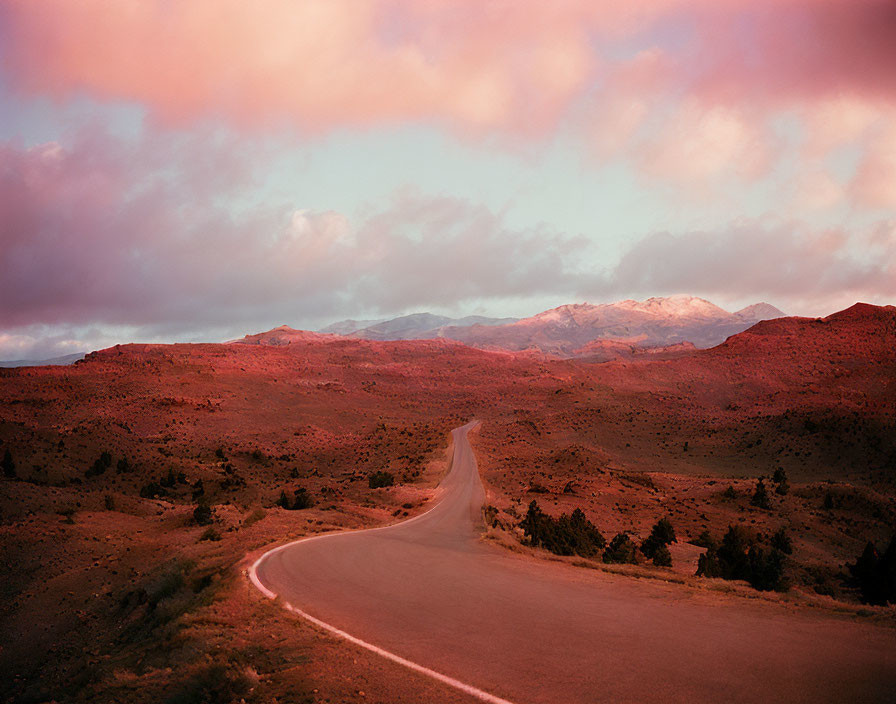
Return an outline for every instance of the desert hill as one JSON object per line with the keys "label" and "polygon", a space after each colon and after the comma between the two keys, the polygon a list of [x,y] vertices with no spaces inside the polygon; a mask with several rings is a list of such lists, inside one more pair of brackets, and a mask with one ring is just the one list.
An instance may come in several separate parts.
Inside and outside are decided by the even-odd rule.
{"label": "desert hill", "polygon": [[[491,538],[519,547],[518,524],[533,498],[552,516],[579,508],[609,537],[623,530],[642,540],[660,515],[670,517],[681,541],[673,560],[689,590],[699,548],[688,543],[706,530],[718,538],[732,523],[769,536],[785,526],[794,539],[787,569],[795,597],[858,600],[842,568],[871,540],[884,545],[896,519],[896,308],[859,305],[820,320],[791,318],[761,322],[712,349],[676,354],[636,352],[611,362],[481,350],[447,339],[384,342],[279,329],[239,344],[122,345],[93,353],[72,366],[0,369],[0,456],[8,451],[15,467],[0,482],[0,545],[7,558],[0,567],[0,642],[21,644],[3,655],[17,679],[4,682],[0,694],[47,702],[77,693],[83,701],[156,701],[170,697],[182,667],[207,653],[252,665],[259,673],[291,672],[291,654],[301,650],[313,684],[295,680],[292,691],[274,691],[266,678],[257,685],[260,697],[284,699],[317,687],[335,702],[353,696],[324,678],[336,662],[355,677],[366,665],[312,639],[318,637],[250,600],[241,572],[247,550],[318,531],[379,525],[423,510],[440,475],[448,430],[474,417],[484,421],[474,448],[496,514]],[[763,509],[750,504],[758,477],[786,471],[791,489]],[[392,487],[372,489],[367,479],[380,470],[395,477]],[[198,526],[194,516],[201,502],[211,510],[210,526]],[[310,498],[311,507],[292,511],[296,494]],[[57,653],[53,672],[46,671],[46,652]],[[268,625],[261,636],[253,624],[262,616]]]}

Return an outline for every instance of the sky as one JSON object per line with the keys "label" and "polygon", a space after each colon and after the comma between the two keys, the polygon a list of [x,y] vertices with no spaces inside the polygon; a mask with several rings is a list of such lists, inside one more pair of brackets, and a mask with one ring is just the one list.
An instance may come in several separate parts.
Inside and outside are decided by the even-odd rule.
{"label": "sky", "polygon": [[45,358],[132,341],[219,341],[285,324],[311,330],[343,318],[378,318],[422,311],[523,317],[564,303],[696,294],[731,310],[764,300],[793,315],[825,315],[860,301],[890,305],[896,297],[896,4],[890,0],[596,0],[258,0],[0,0],[0,359]]}

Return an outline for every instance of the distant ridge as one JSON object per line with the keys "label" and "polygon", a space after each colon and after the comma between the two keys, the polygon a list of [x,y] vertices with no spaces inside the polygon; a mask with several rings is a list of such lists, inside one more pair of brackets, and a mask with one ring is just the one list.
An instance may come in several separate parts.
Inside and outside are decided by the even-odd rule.
{"label": "distant ridge", "polygon": [[590,343],[597,340],[612,340],[643,348],[667,347],[687,342],[699,348],[711,347],[765,319],[784,317],[784,313],[767,303],[759,303],[731,313],[702,298],[684,295],[655,297],[644,301],[626,300],[599,305],[584,303],[563,305],[511,324],[490,328],[477,327],[444,329],[444,335],[477,347],[492,347],[513,350],[535,349],[545,353],[562,356],[577,356]]}
{"label": "distant ridge", "polygon": [[383,340],[428,339],[443,336],[441,330],[447,327],[466,327],[475,325],[494,326],[516,322],[516,318],[493,318],[481,316],[468,316],[461,318],[452,318],[424,312],[402,316],[392,319],[368,320],[347,320],[334,323],[320,330],[321,333],[332,333],[365,339]]}
{"label": "distant ridge", "polygon": [[18,360],[0,361],[0,368],[9,368],[31,366],[63,366],[70,365],[84,358],[86,353],[74,353],[72,354],[41,360]]}
{"label": "distant ridge", "polygon": [[705,299],[688,295],[677,295],[667,297],[654,297],[641,301],[629,299],[607,304],[576,303],[563,305],[523,319],[476,316],[453,318],[423,312],[387,319],[338,321],[315,332],[300,331],[284,326],[256,335],[248,335],[237,343],[278,345],[338,336],[379,341],[447,339],[484,349],[534,352],[564,357],[587,356],[596,359],[626,357],[652,348],[657,356],[686,354],[691,346],[698,348],[711,347],[763,320],[782,318],[786,314],[764,301],[731,313]]}
{"label": "distant ridge", "polygon": [[285,325],[283,325],[264,332],[246,336],[240,339],[230,341],[228,344],[250,344],[274,346],[284,346],[296,342],[302,342],[335,339],[335,335],[326,334],[294,329]]}

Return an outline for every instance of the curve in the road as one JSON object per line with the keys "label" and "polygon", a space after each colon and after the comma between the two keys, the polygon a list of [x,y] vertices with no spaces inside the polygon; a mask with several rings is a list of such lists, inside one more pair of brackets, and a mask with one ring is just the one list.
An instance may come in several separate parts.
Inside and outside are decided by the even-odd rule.
{"label": "curve in the road", "polygon": [[475,423],[453,430],[452,466],[439,486],[440,500],[424,514],[389,527],[314,536],[268,551],[249,569],[252,582],[268,597],[280,596],[292,611],[336,635],[487,702],[701,702],[889,702],[896,687],[896,631],[807,611],[792,612],[783,606],[695,591],[648,580],[637,580],[523,558],[480,542],[484,493],[467,435]]}
{"label": "curve in the road", "polygon": [[[290,603],[283,603],[286,609],[334,635],[423,675],[429,677],[489,704],[515,704],[510,701],[484,691],[474,686],[415,662],[361,639],[315,617]],[[315,540],[320,540],[358,531],[342,531],[301,539],[275,548],[259,557],[250,568],[249,573],[250,580],[266,597],[273,599],[278,595],[266,587],[258,577],[258,569],[262,562],[273,554],[300,544]],[[420,515],[400,523],[404,527],[424,517],[452,498],[453,494],[448,494],[437,504]],[[453,431],[456,446],[456,435],[462,432],[466,440],[466,433],[479,423],[475,421]],[[394,525],[371,529],[364,532],[387,530],[398,527]],[[452,456],[452,470],[443,482],[444,485],[456,466]],[[470,507],[475,509],[475,501]]]}

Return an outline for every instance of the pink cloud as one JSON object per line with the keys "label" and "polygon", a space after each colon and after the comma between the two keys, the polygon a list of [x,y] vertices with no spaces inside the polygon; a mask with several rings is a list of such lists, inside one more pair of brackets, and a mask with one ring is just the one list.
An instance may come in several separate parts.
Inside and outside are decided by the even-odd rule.
{"label": "pink cloud", "polygon": [[653,233],[634,244],[605,279],[599,281],[593,290],[602,294],[633,291],[655,293],[687,292],[718,299],[755,297],[788,303],[788,310],[834,310],[859,300],[890,301],[896,294],[896,251],[892,246],[896,232],[896,221],[883,221],[868,231],[852,232],[840,229],[813,230],[797,222],[742,220],[723,229],[677,233]]}
{"label": "pink cloud", "polygon": [[[110,3],[96,1],[64,2],[14,2],[5,10],[10,44],[5,55],[12,81],[21,90],[64,98],[82,91],[102,99],[135,101],[148,106],[153,117],[171,125],[219,115],[247,128],[286,124],[313,131],[348,125],[366,125],[408,120],[435,120],[472,130],[509,125],[525,131],[556,120],[558,112],[588,77],[590,58],[586,33],[567,13],[554,17],[540,9],[522,14],[503,2],[472,14],[467,7],[441,3],[402,4],[387,1],[360,3],[344,0],[299,3],[277,0],[259,6],[233,0],[199,0],[181,3]],[[414,36],[390,31],[390,17],[405,14]],[[548,32],[533,15],[551,27]]]}
{"label": "pink cloud", "polygon": [[[87,131],[70,145],[48,144],[30,148],[0,143],[0,331],[36,325],[223,325],[275,317],[292,322],[365,308],[390,310],[407,306],[447,306],[481,297],[545,293],[566,289],[584,242],[535,229],[509,230],[491,210],[457,199],[405,194],[359,223],[341,214],[300,209],[287,202],[244,211],[227,203],[252,189],[253,143],[220,143],[158,135],[132,146],[99,133]],[[463,271],[462,283],[451,275],[451,271]]]}
{"label": "pink cloud", "polygon": [[888,209],[896,209],[896,124],[891,122],[868,139],[868,146],[849,186],[849,191],[856,202],[867,208]]}
{"label": "pink cloud", "polygon": [[550,131],[615,68],[607,49],[630,40],[650,41],[649,32],[665,20],[685,22],[695,33],[692,41],[669,51],[676,70],[674,91],[692,91],[713,103],[792,100],[800,96],[851,94],[895,97],[891,71],[896,62],[894,5],[888,0],[642,0],[629,3],[596,3],[589,0],[521,4],[504,0],[375,0],[371,2],[273,0],[260,5],[231,0],[194,0],[187,2],[108,3],[101,0],[14,0],[4,5],[6,74],[19,90],[63,99],[82,92],[106,100],[134,101],[147,106],[155,119],[174,125],[219,115],[247,128],[287,124],[313,131],[348,125],[371,125],[415,120],[440,122],[462,130],[501,129],[527,133]]}

